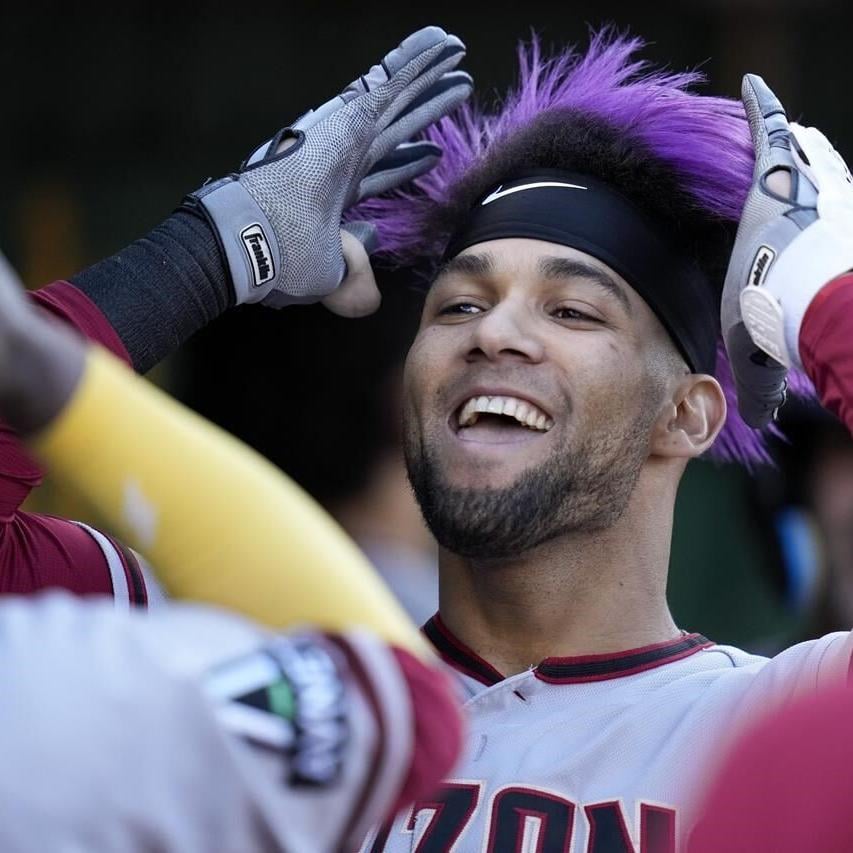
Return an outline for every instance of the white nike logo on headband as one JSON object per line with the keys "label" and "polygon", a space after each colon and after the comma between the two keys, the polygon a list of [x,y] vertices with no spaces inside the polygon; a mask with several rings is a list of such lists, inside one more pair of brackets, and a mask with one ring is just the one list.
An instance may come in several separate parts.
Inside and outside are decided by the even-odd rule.
{"label": "white nike logo on headband", "polygon": [[549,187],[559,187],[585,190],[588,188],[583,186],[565,182],[551,181],[543,181],[520,185],[504,190],[502,184],[481,202],[482,207],[501,198],[515,193],[536,188]]}

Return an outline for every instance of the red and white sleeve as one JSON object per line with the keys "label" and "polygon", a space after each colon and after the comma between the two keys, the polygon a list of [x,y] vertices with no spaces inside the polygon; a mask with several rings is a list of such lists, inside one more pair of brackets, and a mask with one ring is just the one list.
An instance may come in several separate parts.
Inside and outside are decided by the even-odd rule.
{"label": "red and white sleeve", "polygon": [[841,419],[853,433],[853,272],[836,279],[828,284],[814,297],[807,310],[800,329],[799,347],[801,358],[805,371],[814,384],[824,407]]}
{"label": "red and white sleeve", "polygon": [[[24,595],[51,588],[62,588],[79,595],[112,595],[119,606],[145,605],[157,590],[139,560],[114,540],[93,529],[69,520],[21,510],[20,506],[31,491],[41,483],[43,475],[39,465],[23,446],[14,432],[0,421],[0,593]],[[60,281],[30,294],[32,301],[57,320],[77,330],[86,338],[103,346],[129,364],[129,355],[117,334],[98,307],[73,285]]]}

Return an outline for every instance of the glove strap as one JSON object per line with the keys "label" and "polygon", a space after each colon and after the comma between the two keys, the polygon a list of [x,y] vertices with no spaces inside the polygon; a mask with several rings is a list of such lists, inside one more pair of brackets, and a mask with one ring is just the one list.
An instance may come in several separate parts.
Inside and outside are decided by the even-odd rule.
{"label": "glove strap", "polygon": [[[781,304],[766,288],[750,284],[742,290],[739,297],[742,316],[746,328],[754,344],[786,368],[791,368],[792,360],[786,341],[784,317]],[[762,245],[761,250],[773,251]]]}

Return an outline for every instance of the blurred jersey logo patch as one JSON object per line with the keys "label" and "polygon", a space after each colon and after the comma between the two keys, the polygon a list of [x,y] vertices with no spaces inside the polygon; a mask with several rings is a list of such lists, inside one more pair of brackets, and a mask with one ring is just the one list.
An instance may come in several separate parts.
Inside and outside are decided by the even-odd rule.
{"label": "blurred jersey logo patch", "polygon": [[288,769],[287,780],[292,785],[327,786],[336,781],[340,774],[349,731],[345,702],[345,691],[339,665],[319,637],[302,636],[290,638],[278,638],[263,649],[218,667],[209,673],[205,680],[206,692],[217,702],[217,716],[228,730],[260,746],[281,751],[286,758]]}

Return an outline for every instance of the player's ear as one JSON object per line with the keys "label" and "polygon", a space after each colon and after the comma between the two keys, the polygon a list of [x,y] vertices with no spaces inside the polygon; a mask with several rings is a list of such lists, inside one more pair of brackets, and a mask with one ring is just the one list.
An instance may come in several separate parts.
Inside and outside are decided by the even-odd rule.
{"label": "player's ear", "polygon": [[658,456],[688,458],[698,457],[709,448],[725,423],[727,408],[724,394],[717,380],[711,375],[690,373],[679,380],[656,422],[652,433],[651,453]]}

